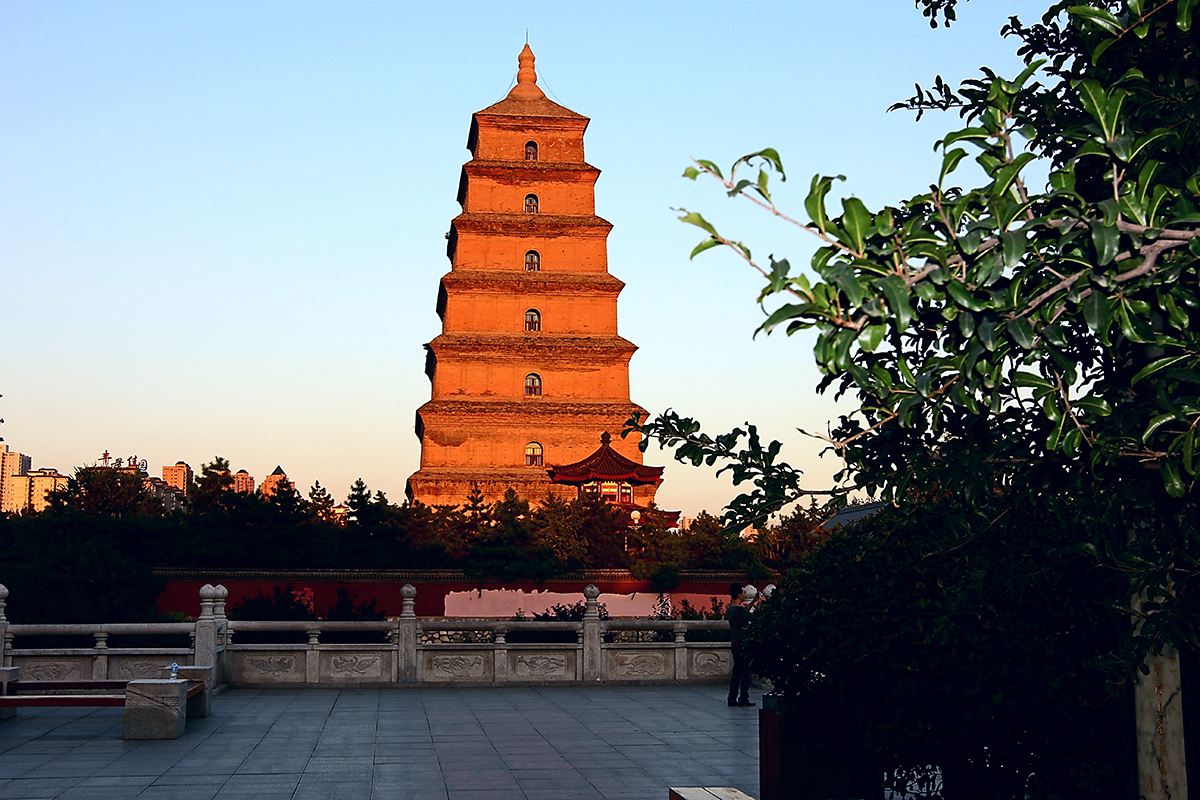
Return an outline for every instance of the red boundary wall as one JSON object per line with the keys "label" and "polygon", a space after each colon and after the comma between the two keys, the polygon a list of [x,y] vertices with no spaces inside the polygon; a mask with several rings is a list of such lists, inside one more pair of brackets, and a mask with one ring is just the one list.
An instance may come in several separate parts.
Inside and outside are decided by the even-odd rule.
{"label": "red boundary wall", "polygon": [[[158,569],[155,573],[166,579],[166,586],[155,602],[159,611],[165,613],[177,612],[192,617],[199,614],[199,588],[205,584],[223,584],[228,590],[227,608],[233,608],[261,594],[271,597],[277,587],[291,586],[294,591],[307,590],[312,591],[314,612],[323,617],[335,603],[338,588],[347,590],[358,604],[374,599],[377,610],[389,617],[401,614],[401,587],[409,582],[417,589],[415,612],[418,616],[443,616],[448,593],[492,589],[559,592],[580,595],[587,584],[595,584],[600,590],[602,603],[604,594],[654,593],[650,583],[619,570],[598,570],[564,576],[539,583],[532,581],[470,581],[460,573],[449,571],[407,572],[392,574],[362,571],[298,571],[196,570]],[[680,583],[669,592],[726,597],[731,581],[746,582],[745,576],[734,573],[682,573]]]}

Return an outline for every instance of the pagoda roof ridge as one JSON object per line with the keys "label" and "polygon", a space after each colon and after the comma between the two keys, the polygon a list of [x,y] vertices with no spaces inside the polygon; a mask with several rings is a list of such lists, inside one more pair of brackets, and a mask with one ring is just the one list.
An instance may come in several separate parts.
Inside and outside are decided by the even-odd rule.
{"label": "pagoda roof ridge", "polygon": [[599,448],[591,454],[574,463],[549,467],[547,472],[552,482],[571,485],[579,485],[595,481],[610,481],[625,482],[637,485],[661,485],[663,468],[644,465],[625,456],[614,449],[611,445],[611,435],[606,431],[601,434]]}

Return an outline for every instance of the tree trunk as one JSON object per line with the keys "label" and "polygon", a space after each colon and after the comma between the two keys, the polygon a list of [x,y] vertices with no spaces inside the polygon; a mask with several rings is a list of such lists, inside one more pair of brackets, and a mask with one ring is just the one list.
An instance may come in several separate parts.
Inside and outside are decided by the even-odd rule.
{"label": "tree trunk", "polygon": [[1135,706],[1139,791],[1146,800],[1184,800],[1188,797],[1186,759],[1184,740],[1182,690],[1179,652],[1169,647],[1162,654],[1149,659],[1149,675],[1139,675],[1135,685]]}

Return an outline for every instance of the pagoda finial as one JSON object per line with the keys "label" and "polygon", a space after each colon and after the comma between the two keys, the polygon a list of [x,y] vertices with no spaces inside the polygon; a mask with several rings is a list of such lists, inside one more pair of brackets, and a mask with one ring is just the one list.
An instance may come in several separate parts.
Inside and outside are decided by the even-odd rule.
{"label": "pagoda finial", "polygon": [[606,431],[601,434],[600,440],[602,446],[609,446],[611,442],[611,435]]}
{"label": "pagoda finial", "polygon": [[535,56],[527,41],[518,57],[519,67],[517,77],[517,83],[509,93],[510,98],[525,100],[539,99],[545,96],[541,89],[537,86],[537,78],[535,66]]}

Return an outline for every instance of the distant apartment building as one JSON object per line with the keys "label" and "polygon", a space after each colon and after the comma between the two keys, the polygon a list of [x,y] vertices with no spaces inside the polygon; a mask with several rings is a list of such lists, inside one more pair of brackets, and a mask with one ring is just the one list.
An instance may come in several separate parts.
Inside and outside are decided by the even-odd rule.
{"label": "distant apartment building", "polygon": [[2,511],[9,513],[41,512],[48,506],[47,497],[50,492],[65,487],[70,479],[53,468],[44,468],[35,470],[26,470],[25,474],[8,476],[6,483],[6,491]]}
{"label": "distant apartment building", "polygon": [[27,473],[31,467],[31,457],[12,450],[5,444],[0,444],[0,512],[8,509],[10,503],[16,504],[15,498],[10,501],[10,494],[14,491],[11,478]]}
{"label": "distant apartment building", "polygon": [[143,476],[142,481],[149,497],[156,499],[161,503],[164,513],[171,513],[179,509],[182,505],[186,496],[186,492],[159,478],[147,476]]}
{"label": "distant apartment building", "polygon": [[287,477],[281,466],[277,466],[273,472],[263,480],[260,490],[264,498],[272,497],[280,488],[292,487],[292,483]]}
{"label": "distant apartment building", "polygon": [[240,493],[254,493],[256,484],[254,477],[248,473],[244,468],[236,472],[233,476],[232,491]]}
{"label": "distant apartment building", "polygon": [[193,480],[193,470],[186,462],[178,461],[174,466],[162,466],[162,480],[186,497],[190,486]]}

